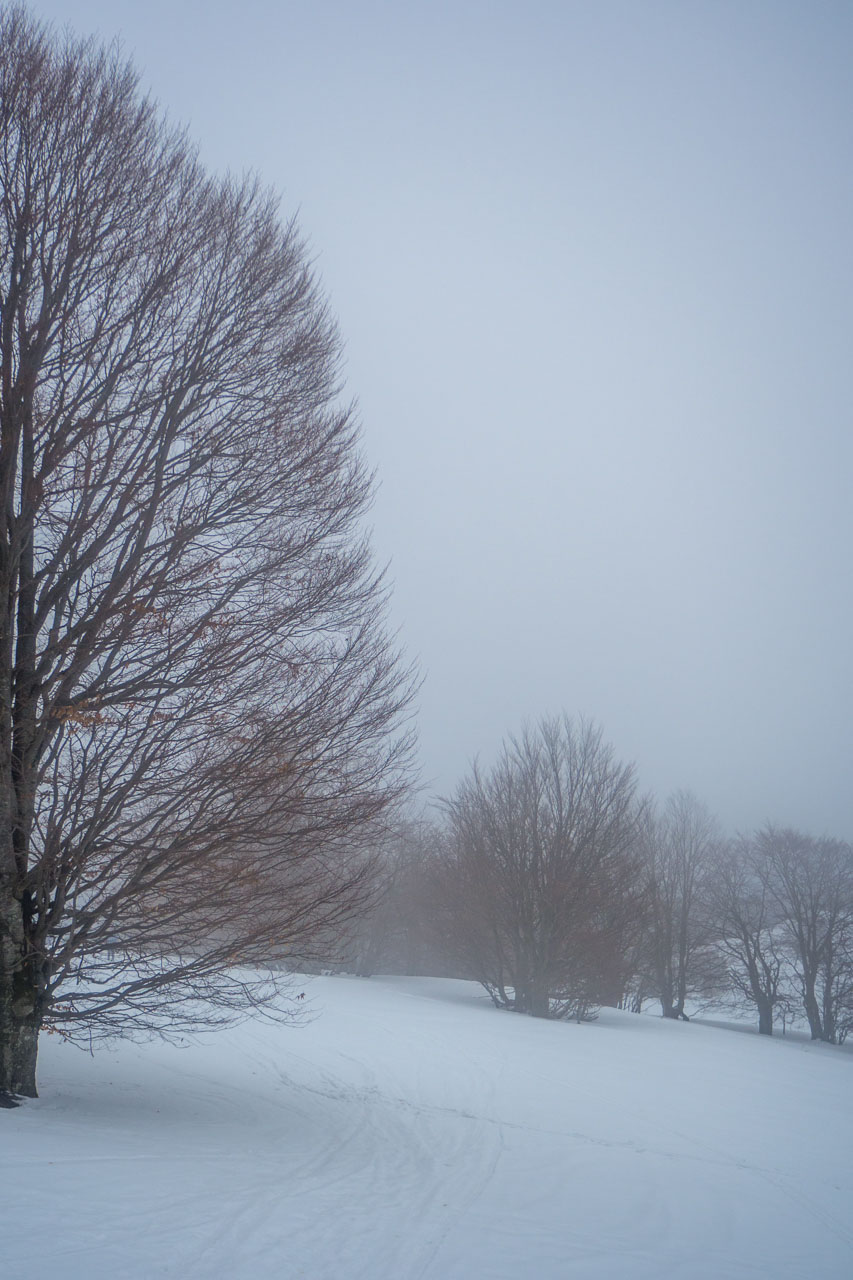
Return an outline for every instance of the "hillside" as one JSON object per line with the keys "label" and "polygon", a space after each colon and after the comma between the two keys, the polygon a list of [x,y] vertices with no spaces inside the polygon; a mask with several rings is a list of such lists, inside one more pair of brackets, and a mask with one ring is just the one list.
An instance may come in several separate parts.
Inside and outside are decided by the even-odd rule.
{"label": "hillside", "polygon": [[257,1021],[183,1046],[124,1044],[91,1057],[50,1036],[42,1048],[39,1100],[0,1115],[0,1169],[4,1190],[3,1276],[32,1280],[176,1277],[300,1280],[722,1280],[759,1277],[812,1279],[853,1274],[853,1054],[826,1047],[605,1010],[594,1025],[549,1023],[495,1011],[474,984],[444,980],[323,977],[309,986],[313,1020],[297,1029]]}

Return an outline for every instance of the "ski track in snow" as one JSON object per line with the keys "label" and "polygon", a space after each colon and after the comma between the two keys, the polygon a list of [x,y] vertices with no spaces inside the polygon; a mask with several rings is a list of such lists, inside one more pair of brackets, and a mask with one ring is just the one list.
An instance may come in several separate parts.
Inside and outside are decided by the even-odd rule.
{"label": "ski track in snow", "polygon": [[298,1030],[256,1021],[188,1046],[127,1046],[92,1059],[52,1040],[46,1047],[41,1100],[0,1117],[0,1163],[11,1230],[4,1231],[4,1280],[146,1280],[161,1275],[213,1280],[606,1280],[811,1280],[853,1274],[853,1233],[847,1219],[853,1182],[853,1057],[691,1025],[676,1026],[607,1010],[599,1023],[578,1028],[495,1012],[470,983],[420,979],[357,980],[338,977],[312,983],[318,1017]]}

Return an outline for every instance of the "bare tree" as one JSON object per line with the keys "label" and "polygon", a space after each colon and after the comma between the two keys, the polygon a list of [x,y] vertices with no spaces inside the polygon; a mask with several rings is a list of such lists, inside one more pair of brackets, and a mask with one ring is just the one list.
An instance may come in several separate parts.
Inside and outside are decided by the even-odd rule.
{"label": "bare tree", "polygon": [[540,1016],[586,1016],[621,981],[614,939],[620,931],[620,913],[611,906],[632,882],[635,823],[633,768],[618,762],[597,728],[565,718],[545,721],[506,744],[493,771],[485,775],[477,768],[446,804],[449,832],[446,853],[438,872],[445,934],[462,967],[484,985],[497,1005]]}
{"label": "bare tree", "polygon": [[849,844],[828,838],[815,839],[795,830],[767,826],[755,840],[767,867],[767,884],[784,925],[793,954],[797,980],[812,1038],[833,1043],[843,1042],[853,1022],[853,850]]}
{"label": "bare tree", "polygon": [[211,179],[182,135],[165,124],[120,57],[89,42],[58,41],[16,7],[0,12],[0,784],[0,1089],[34,1096],[37,1036],[43,1022],[110,1032],[218,1017],[272,989],[234,964],[303,953],[313,938],[327,942],[370,889],[371,852],[362,839],[403,788],[407,739],[399,727],[410,684],[382,630],[383,589],[358,526],[372,487],[359,455],[353,413],[339,402],[338,342],[293,223],[281,227],[274,200],[252,180]]}
{"label": "bare tree", "polygon": [[704,907],[704,888],[711,868],[714,849],[719,836],[715,822],[704,806],[689,792],[678,792],[669,799],[661,814],[648,807],[644,815],[643,832],[646,883],[649,907],[647,964],[650,983],[661,1003],[663,1017],[687,1020],[685,1008],[688,995],[708,986],[711,955],[709,945],[712,934]]}
{"label": "bare tree", "polygon": [[775,1010],[789,1006],[784,920],[771,886],[770,867],[763,844],[750,839],[743,838],[720,847],[708,884],[708,909],[726,966],[727,984],[734,997],[758,1010],[760,1034],[772,1035]]}

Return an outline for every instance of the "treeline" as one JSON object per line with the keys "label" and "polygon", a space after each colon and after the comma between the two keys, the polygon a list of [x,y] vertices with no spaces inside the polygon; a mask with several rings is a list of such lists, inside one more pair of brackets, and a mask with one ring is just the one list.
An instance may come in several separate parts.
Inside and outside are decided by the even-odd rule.
{"label": "treeline", "polygon": [[688,1020],[691,1010],[712,1004],[754,1013],[761,1033],[769,1036],[777,1025],[805,1021],[814,1039],[841,1044],[853,1023],[853,849],[849,843],[770,825],[752,834],[726,839],[709,811],[691,793],[678,793],[661,805],[638,793],[634,767],[620,762],[596,726],[564,718],[547,720],[505,743],[492,770],[474,769],[431,819],[403,827],[385,853],[385,897],[354,938],[351,960],[360,972],[434,973],[476,979],[500,1007],[545,1017],[591,1018],[601,1004],[636,1010],[655,1000],[667,1018]]}

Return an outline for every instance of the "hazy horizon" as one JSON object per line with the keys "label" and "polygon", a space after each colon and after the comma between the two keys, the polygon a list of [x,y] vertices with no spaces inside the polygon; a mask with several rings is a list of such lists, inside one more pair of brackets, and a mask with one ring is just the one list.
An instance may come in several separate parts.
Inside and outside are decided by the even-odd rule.
{"label": "hazy horizon", "polygon": [[853,441],[851,426],[853,8],[840,3],[542,4],[232,3],[39,0],[32,12],[83,34],[118,37],[162,106],[186,125],[212,169],[254,170],[282,194],[283,215],[297,214],[345,341],[347,393],[359,399],[366,453],[381,482],[372,518],[377,559],[390,562],[392,625],[424,673],[419,722],[425,783],[448,792],[478,754],[485,764],[522,721],[565,710],[597,719],[621,756],[636,761],[643,790],[692,789],[730,829],[773,820],[852,839],[853,621],[849,583]]}

